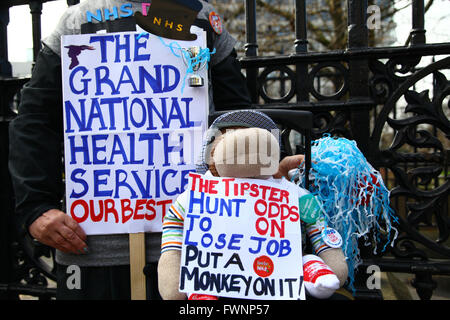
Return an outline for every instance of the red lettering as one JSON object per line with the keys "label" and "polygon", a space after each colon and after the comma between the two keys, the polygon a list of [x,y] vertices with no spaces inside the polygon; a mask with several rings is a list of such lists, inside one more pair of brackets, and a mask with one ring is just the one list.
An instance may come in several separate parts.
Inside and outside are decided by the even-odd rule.
{"label": "red lettering", "polygon": [[193,178],[192,179],[192,185],[191,190],[194,191],[195,191],[196,184],[196,180],[199,179],[201,179],[201,176],[199,174],[191,173],[193,172],[189,173],[189,177]]}
{"label": "red lettering", "polygon": [[244,183],[241,183],[241,191],[240,195],[243,196],[246,190],[249,190],[250,186],[250,184],[246,182],[242,182]]}
{"label": "red lettering", "polygon": [[98,222],[102,220],[103,216],[103,200],[99,200],[99,205],[100,213],[97,215],[95,215],[94,200],[89,200],[90,209],[90,213],[91,219],[93,222]]}
{"label": "red lettering", "polygon": [[258,185],[256,184],[252,184],[250,187],[251,193],[250,191],[250,196],[253,197],[257,197],[259,194]]}
{"label": "red lettering", "polygon": [[284,229],[285,231],[285,221],[281,221],[281,227],[276,220],[271,220],[271,231],[270,235],[271,237],[275,237],[275,229],[277,229],[280,236],[280,238],[284,238],[285,234]]}
{"label": "red lettering", "polygon": [[266,197],[266,194],[267,190],[271,188],[270,186],[266,186],[260,185],[259,188],[262,189],[262,197],[265,201]]}
{"label": "red lettering", "polygon": [[200,177],[199,186],[199,190],[197,191],[202,192],[208,192],[208,184],[209,180],[205,179],[201,179]]}
{"label": "red lettering", "polygon": [[269,199],[267,200],[272,201],[280,201],[280,194],[279,194],[281,190],[277,188],[272,188],[270,192]]}
{"label": "red lettering", "polygon": [[143,209],[144,204],[148,203],[146,199],[139,199],[136,201],[136,205],[135,207],[133,219],[136,220],[140,220],[144,219],[144,214],[138,214],[139,211]]}
{"label": "red lettering", "polygon": [[[265,235],[267,232],[269,228],[269,223],[266,218],[262,217],[261,217],[256,220],[256,225],[255,225],[257,233],[261,235]],[[265,225],[265,229],[261,228],[261,223],[264,223]]]}
{"label": "red lettering", "polygon": [[[279,215],[280,211],[280,207],[279,207],[278,203],[274,202],[271,202],[269,203],[268,218],[275,218]],[[276,211],[272,210],[275,209]]]}
{"label": "red lettering", "polygon": [[212,194],[216,194],[219,192],[215,189],[216,185],[220,182],[217,180],[210,180],[208,191],[208,193]]}
{"label": "red lettering", "polygon": [[229,182],[236,180],[233,178],[225,178],[221,180],[224,182],[225,182],[225,196],[229,196]]}
{"label": "red lettering", "polygon": [[[293,205],[290,209],[290,213],[291,217],[290,220],[293,222],[295,222],[299,220],[300,219],[298,211],[298,207],[294,206]],[[292,217],[293,216],[295,217]]]}
{"label": "red lettering", "polygon": [[[259,199],[255,202],[254,209],[255,213],[260,216],[264,216],[267,210],[267,204],[263,199]],[[262,205],[264,209],[262,210],[260,210],[260,206]]]}
{"label": "red lettering", "polygon": [[113,214],[115,219],[115,223],[117,223],[119,222],[119,218],[117,210],[115,208],[115,203],[113,199],[107,199],[104,201],[105,209],[105,222],[109,221],[108,220],[108,216],[111,212]]}
{"label": "red lettering", "polygon": [[[146,208],[147,210],[152,212],[149,216],[146,212],[145,217],[145,219],[149,221],[153,220],[156,216],[156,211],[154,207],[155,206],[155,202],[153,199],[149,199],[146,204]],[[163,211],[163,218],[165,214],[165,211]]]}
{"label": "red lettering", "polygon": [[[290,207],[286,204],[281,204],[280,206],[281,216],[281,220],[285,220],[286,219],[290,216],[291,212]],[[286,211],[286,215],[285,213]]]}
{"label": "red lettering", "polygon": [[[126,223],[133,215],[133,210],[130,205],[131,203],[132,202],[128,199],[122,199],[121,202],[122,219],[122,223]],[[126,216],[126,212],[130,212],[130,214]]]}
{"label": "red lettering", "polygon": [[289,192],[286,190],[280,190],[281,192],[280,197],[280,201],[283,202],[289,203]]}
{"label": "red lettering", "polygon": [[163,214],[162,215],[162,219],[164,219],[165,213],[167,210],[167,205],[171,206],[170,205],[172,204],[172,200],[161,200],[163,201],[158,201],[157,204],[158,206],[162,205],[162,210]]}

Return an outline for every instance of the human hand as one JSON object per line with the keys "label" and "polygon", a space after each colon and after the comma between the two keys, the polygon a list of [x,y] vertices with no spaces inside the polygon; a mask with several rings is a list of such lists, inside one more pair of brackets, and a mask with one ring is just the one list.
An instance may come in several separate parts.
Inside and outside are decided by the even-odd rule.
{"label": "human hand", "polygon": [[71,253],[78,254],[87,253],[88,250],[86,242],[86,235],[78,223],[62,211],[56,209],[52,209],[47,211],[33,222],[29,227],[29,232],[35,239],[44,244],[50,246],[66,253]]}
{"label": "human hand", "polygon": [[277,178],[279,178],[277,179],[284,177],[289,180],[288,174],[289,170],[298,168],[298,167],[304,160],[304,155],[298,154],[299,155],[286,156],[288,157],[283,158],[279,164],[278,172],[272,177]]}

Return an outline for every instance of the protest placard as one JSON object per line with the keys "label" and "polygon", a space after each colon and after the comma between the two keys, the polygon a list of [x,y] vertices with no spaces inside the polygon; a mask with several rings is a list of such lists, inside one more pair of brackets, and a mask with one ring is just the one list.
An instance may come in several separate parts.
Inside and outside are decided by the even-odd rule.
{"label": "protest placard", "polygon": [[270,180],[227,178],[208,176],[191,173],[187,190],[182,197],[185,213],[183,241],[180,275],[180,292],[197,293],[226,297],[252,299],[305,299],[303,280],[301,234],[298,205],[298,187],[284,179],[280,181]]}
{"label": "protest placard", "polygon": [[[200,155],[203,135],[207,125],[208,105],[208,86],[194,87],[187,86],[186,75],[187,66],[183,60],[180,49],[195,46],[206,48],[205,31],[193,26],[190,31],[198,35],[195,41],[168,40],[149,33],[135,32],[125,32],[106,34],[67,35],[62,37],[62,67],[64,108],[65,170],[67,213],[78,222],[87,234],[103,234],[149,232],[161,232],[162,218],[174,198],[184,190],[187,184],[188,173],[195,170],[195,155]],[[207,80],[207,68],[198,71],[199,75]]]}

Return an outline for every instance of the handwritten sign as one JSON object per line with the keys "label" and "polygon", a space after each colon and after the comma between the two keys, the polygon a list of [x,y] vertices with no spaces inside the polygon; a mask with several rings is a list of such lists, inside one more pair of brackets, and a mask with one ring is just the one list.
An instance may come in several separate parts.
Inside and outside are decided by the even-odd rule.
{"label": "handwritten sign", "polygon": [[301,233],[298,208],[298,187],[285,180],[280,182],[254,179],[242,179],[209,177],[191,173],[186,196],[184,229],[179,291],[190,293],[201,293],[225,297],[252,299],[304,299],[301,240]]}
{"label": "handwritten sign", "polygon": [[[174,46],[173,40],[163,39],[149,33],[131,32],[100,34],[69,35],[62,38],[62,63],[64,110],[65,168],[67,213],[78,222],[87,234],[100,234],[150,232],[159,232],[162,228],[162,220],[173,199],[186,189],[189,171],[195,171],[195,155],[201,154],[202,134],[206,130],[208,109],[208,87],[193,88],[183,85],[187,68],[181,57],[177,57],[176,48],[195,46],[206,47],[205,31],[193,26],[191,32],[197,33],[197,41],[177,41],[178,46]],[[199,74],[207,80],[207,70],[199,70]]]}

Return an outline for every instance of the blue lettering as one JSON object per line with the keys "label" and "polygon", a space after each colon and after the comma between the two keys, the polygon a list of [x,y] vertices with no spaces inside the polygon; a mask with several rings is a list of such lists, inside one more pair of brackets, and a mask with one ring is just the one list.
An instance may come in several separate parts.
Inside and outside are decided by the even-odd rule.
{"label": "blue lettering", "polygon": [[[125,187],[129,190],[131,194],[130,198],[133,199],[138,197],[137,193],[134,190],[130,185],[126,182],[128,175],[126,171],[121,169],[117,169],[115,173],[116,173],[116,179],[115,194],[114,198],[120,198],[119,193],[119,188],[123,186],[124,187]],[[125,175],[124,176],[124,177],[121,181],[120,178],[121,174]]]}
{"label": "blue lettering", "polygon": [[[135,44],[134,57],[134,61],[149,61],[151,55],[149,54],[140,54],[139,51],[142,48],[146,49],[147,47],[147,41],[149,37],[149,34],[147,33],[145,34],[140,35],[136,34],[135,37]],[[143,42],[139,42],[139,40],[142,38],[146,40]]]}
{"label": "blue lettering", "polygon": [[194,212],[194,206],[195,204],[199,204],[200,206],[199,210],[196,212],[203,213],[204,211],[203,209],[204,199],[205,194],[204,193],[200,193],[200,198],[195,198],[195,193],[192,189],[190,192],[189,208],[188,212],[190,213]]}
{"label": "blue lettering", "polygon": [[[128,98],[105,98],[100,100],[100,104],[103,105],[103,104],[107,104],[109,108],[109,113],[110,125],[109,130],[116,130],[115,121],[115,111],[114,107],[116,103],[122,103],[122,101],[125,105]],[[124,117],[127,117],[126,113],[125,115],[124,113]]]}
{"label": "blue lettering", "polygon": [[129,137],[130,143],[130,164],[142,164],[144,163],[144,159],[138,160],[135,159],[136,152],[134,151],[136,150],[135,145],[135,133],[130,133],[126,135]]}
{"label": "blue lettering", "polygon": [[130,48],[130,36],[131,35],[127,34],[122,36],[125,38],[125,43],[121,45],[120,41],[121,35],[117,35],[115,36],[116,44],[116,50],[115,61],[113,62],[117,63],[121,62],[120,55],[121,55],[121,51],[124,51],[125,55],[125,62],[130,62],[131,60],[130,55],[131,57]]}
{"label": "blue lettering", "polygon": [[[213,242],[213,238],[211,234],[207,233],[203,235],[201,241],[202,245],[204,248],[208,248],[212,243]],[[208,242],[205,241],[205,239],[208,239]]]}
{"label": "blue lettering", "polygon": [[180,161],[178,164],[179,165],[185,164],[183,158],[183,135],[179,135],[179,139],[180,143],[179,145],[171,146],[169,146],[169,135],[174,135],[169,133],[165,133],[163,134],[164,154],[164,158],[165,160],[163,166],[168,166],[172,163],[169,162],[169,154],[174,152],[178,152]]}
{"label": "blue lettering", "polygon": [[[208,217],[204,217],[200,219],[199,225],[200,229],[204,232],[206,232],[210,230],[212,226],[212,222],[210,218]],[[204,221],[205,223],[206,221],[206,227],[205,225]]]}
{"label": "blue lettering", "polygon": [[168,123],[170,123],[172,119],[173,120],[178,119],[180,123],[180,128],[187,128],[187,126],[184,120],[184,118],[176,97],[172,97],[172,106],[169,114]]}
{"label": "blue lettering", "polygon": [[172,169],[165,170],[162,176],[162,188],[164,193],[169,196],[173,196],[179,194],[180,192],[179,188],[175,188],[174,191],[170,192],[166,189],[166,179],[168,174],[169,174],[173,177],[175,177],[176,176],[178,172],[177,171]]}
{"label": "blue lettering", "polygon": [[160,120],[161,120],[162,124],[162,128],[168,128],[169,126],[166,120],[167,116],[166,96],[162,98],[161,99],[160,97],[162,114],[159,112],[157,107],[153,104],[152,99],[153,98],[146,98],[148,114],[149,114],[149,125],[146,130],[155,130],[156,128],[153,123],[153,113],[154,111]]}
{"label": "blue lettering", "polygon": [[237,244],[240,243],[240,242],[243,237],[243,235],[241,234],[232,234],[231,238],[228,245],[228,249],[231,250],[240,250],[240,246],[236,246],[233,244]]}
{"label": "blue lettering", "polygon": [[97,42],[101,43],[100,44],[101,52],[101,62],[103,63],[107,63],[107,42],[114,42],[114,36],[110,35],[104,35],[102,36],[92,36],[90,39],[90,43]]}
{"label": "blue lettering", "polygon": [[100,146],[96,145],[98,141],[105,141],[108,139],[108,135],[92,135],[92,144],[93,160],[93,164],[106,164],[106,155],[101,159],[98,158],[98,153],[101,152],[106,152],[106,145]]}
{"label": "blue lettering", "polygon": [[94,197],[110,197],[112,194],[112,190],[99,190],[99,186],[102,185],[107,185],[107,179],[100,179],[101,176],[108,176],[110,175],[110,171],[109,169],[106,169],[102,170],[93,170]]}
{"label": "blue lettering", "polygon": [[83,77],[88,73],[88,69],[82,66],[79,66],[72,70],[72,71],[69,78],[69,84],[71,91],[75,94],[80,94],[87,95],[88,93],[88,82],[92,80],[90,79],[80,79],[83,84],[83,89],[79,90],[75,89],[73,81],[75,76],[80,70],[82,73],[82,77]]}
{"label": "blue lettering", "polygon": [[93,98],[92,101],[90,112],[88,119],[87,126],[87,130],[91,131],[92,129],[93,120],[97,117],[100,122],[100,125],[99,130],[106,130],[107,128],[104,121],[102,112],[97,98]]}
{"label": "blue lettering", "polygon": [[161,65],[154,65],[155,73],[155,77],[154,77],[149,73],[147,71],[145,67],[140,65],[139,70],[139,81],[140,85],[139,92],[141,93],[145,93],[146,91],[145,83],[148,83],[152,89],[154,94],[155,93],[162,93],[162,82],[161,69]]}
{"label": "blue lettering", "polygon": [[185,189],[188,184],[189,180],[188,180],[190,171],[191,172],[195,172],[195,169],[191,169],[189,170],[185,170],[181,171],[181,182],[180,193],[185,191]]}
{"label": "blue lettering", "polygon": [[86,164],[91,164],[90,160],[89,159],[88,136],[84,135],[82,137],[81,135],[82,145],[80,146],[76,146],[75,144],[75,140],[76,136],[70,136],[68,137],[69,141],[69,147],[71,155],[71,159],[70,164],[75,164],[77,163],[76,158],[76,153],[81,152],[83,155],[83,164],[88,165]]}
{"label": "blue lettering", "polygon": [[113,145],[111,155],[109,163],[108,161],[109,166],[111,164],[115,164],[114,160],[113,159],[115,155],[119,155],[121,156],[123,160],[122,164],[125,165],[125,164],[129,164],[127,157],[126,152],[124,148],[120,138],[118,135],[114,135]]}
{"label": "blue lettering", "polygon": [[191,230],[187,230],[186,232],[186,236],[184,244],[193,246],[197,246],[199,244],[196,242],[194,242],[190,240],[190,238]]}
{"label": "blue lettering", "polygon": [[[130,83],[134,90],[130,93],[135,94],[140,93],[137,88],[135,84],[134,80],[128,67],[128,66],[125,65],[122,70],[119,81],[117,85],[117,90],[120,94],[120,89],[122,85],[123,84]],[[125,74],[127,78],[126,80],[125,78]]]}
{"label": "blue lettering", "polygon": [[226,234],[222,233],[218,236],[218,237],[217,241],[215,245],[215,248],[218,249],[223,249],[225,247],[226,243]]}
{"label": "blue lettering", "polygon": [[139,141],[141,141],[146,140],[148,143],[148,149],[147,147],[148,153],[148,165],[150,166],[154,165],[154,159],[153,155],[154,145],[154,140],[161,140],[161,138],[159,134],[157,133],[153,133],[147,134],[149,133],[144,133],[139,135]]}
{"label": "blue lettering", "polygon": [[210,204],[211,197],[208,196],[206,199],[206,209],[207,213],[212,214],[216,213],[218,208],[218,200],[217,198],[213,198],[214,202],[214,207],[211,211]]}
{"label": "blue lettering", "polygon": [[251,236],[250,239],[250,240],[254,240],[257,241],[257,245],[256,249],[249,248],[249,252],[253,254],[256,254],[260,252],[262,248],[262,243],[267,239],[260,237]]}
{"label": "blue lettering", "polygon": [[79,168],[75,169],[71,172],[71,181],[81,184],[83,186],[83,190],[81,192],[77,193],[73,189],[70,197],[71,198],[80,198],[84,196],[88,191],[89,185],[88,187],[88,183],[83,179],[79,178],[76,177],[76,175],[80,174],[81,178],[86,172],[86,170]]}
{"label": "blue lettering", "polygon": [[71,125],[72,124],[71,120],[73,115],[73,118],[77,124],[79,129],[79,131],[87,131],[86,126],[85,107],[85,103],[86,99],[80,99],[79,102],[80,103],[81,119],[77,111],[69,100],[65,101],[66,126],[66,133],[70,133],[74,132]]}
{"label": "blue lettering", "polygon": [[274,255],[278,252],[279,248],[279,244],[277,240],[272,240],[274,239],[270,240],[269,241],[266,249],[268,254],[270,255]]}
{"label": "blue lettering", "polygon": [[246,202],[246,199],[233,199],[232,202],[236,203],[235,216],[238,217],[239,217],[240,204]]}
{"label": "blue lettering", "polygon": [[[180,74],[179,70],[175,67],[171,65],[165,65],[163,66],[164,76],[164,87],[163,92],[169,92],[173,90],[178,86],[180,79]],[[170,70],[172,70],[175,76],[174,80],[172,84],[170,84]]]}
{"label": "blue lettering", "polygon": [[[120,93],[117,89],[116,91],[113,81],[109,79],[110,74],[109,69],[109,68],[105,66],[101,66],[96,68],[95,69],[96,87],[96,91],[95,95],[102,95],[104,94],[102,90],[101,91],[101,86],[102,84],[106,84],[110,87],[111,91],[111,94],[115,95]],[[102,76],[100,71],[104,71],[104,75]]]}
{"label": "blue lettering", "polygon": [[141,193],[143,198],[145,199],[152,198],[150,194],[151,170],[146,170],[146,183],[145,188],[138,174],[138,171],[131,171],[132,174],[135,180],[139,190]]}
{"label": "blue lettering", "polygon": [[110,12],[109,9],[104,9],[105,20],[108,21],[109,21],[111,17],[114,17],[114,19],[118,19],[119,18],[118,9],[117,7],[113,7],[113,12]]}
{"label": "blue lettering", "polygon": [[190,121],[189,118],[190,113],[189,106],[190,102],[193,101],[193,98],[181,98],[181,101],[184,102],[185,102],[185,109],[186,119],[185,124],[186,122],[186,127],[193,127],[195,126],[195,122]]}
{"label": "blue lettering", "polygon": [[100,22],[103,20],[102,17],[102,12],[99,8],[96,12],[96,15],[89,11],[86,12],[88,22],[92,22],[92,18]]}
{"label": "blue lettering", "polygon": [[[145,106],[141,100],[142,99],[136,98],[132,100],[130,107],[130,119],[134,127],[139,128],[140,128],[145,125],[147,119],[146,118],[147,115]],[[139,122],[136,121],[133,111],[133,108],[136,104],[140,106],[141,108],[142,120]]]}
{"label": "blue lettering", "polygon": [[290,254],[292,250],[290,245],[290,241],[286,239],[282,239],[280,242],[280,250],[279,257],[281,257],[286,256]]}
{"label": "blue lettering", "polygon": [[123,4],[120,8],[121,12],[122,12],[120,16],[122,18],[128,17],[133,15],[132,6],[132,4],[128,3],[127,4]]}

